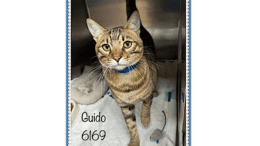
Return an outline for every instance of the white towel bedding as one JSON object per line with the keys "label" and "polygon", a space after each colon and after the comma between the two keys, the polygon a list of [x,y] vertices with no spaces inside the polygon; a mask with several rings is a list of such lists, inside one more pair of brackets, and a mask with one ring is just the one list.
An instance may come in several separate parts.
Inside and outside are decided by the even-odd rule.
{"label": "white towel bedding", "polygon": [[[115,101],[111,96],[110,91],[102,98],[94,104],[90,105],[79,105],[80,110],[78,115],[72,128],[72,145],[75,146],[127,146],[130,140],[130,136],[122,113],[120,108]],[[160,77],[158,80],[158,89],[159,96],[153,99],[151,110],[151,121],[148,127],[144,127],[141,122],[140,116],[141,112],[141,107],[142,103],[140,102],[136,105],[136,109],[135,109],[138,133],[139,133],[141,144],[143,146],[173,146],[172,142],[175,142],[176,130],[176,100],[175,95],[174,88],[173,84],[169,85],[164,84],[166,83],[166,79]],[[156,128],[160,129],[164,126],[165,120],[162,110],[164,110],[166,114],[167,121],[166,122],[166,126],[164,130],[165,137],[160,140],[156,142],[151,142],[150,137],[153,132]],[[90,138],[84,142],[82,139],[82,135],[85,130],[87,130],[87,134],[91,130],[92,134],[96,130],[98,130],[94,133],[98,133],[103,129],[106,133],[106,137],[102,140],[102,136],[96,141]],[[106,117],[105,122],[82,122],[82,113],[83,115],[83,119],[86,118],[86,114],[82,112],[87,112],[88,115],[98,115],[100,111],[100,113]],[[94,139],[97,139],[97,135],[94,135]],[[88,138],[85,135],[84,139]],[[105,132],[101,132],[101,136],[102,134]],[[169,78],[167,80],[169,83]],[[169,95],[172,95],[168,98],[168,97]]]}

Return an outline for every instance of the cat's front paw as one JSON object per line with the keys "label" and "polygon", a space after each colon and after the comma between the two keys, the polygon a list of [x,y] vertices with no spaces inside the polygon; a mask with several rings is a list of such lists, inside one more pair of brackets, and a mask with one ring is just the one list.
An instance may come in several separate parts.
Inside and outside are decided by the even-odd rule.
{"label": "cat's front paw", "polygon": [[155,89],[155,92],[154,90],[152,94],[153,96],[154,97],[158,97],[158,93]]}
{"label": "cat's front paw", "polygon": [[147,127],[149,124],[151,119],[150,116],[148,117],[141,117],[141,121],[144,126]]}

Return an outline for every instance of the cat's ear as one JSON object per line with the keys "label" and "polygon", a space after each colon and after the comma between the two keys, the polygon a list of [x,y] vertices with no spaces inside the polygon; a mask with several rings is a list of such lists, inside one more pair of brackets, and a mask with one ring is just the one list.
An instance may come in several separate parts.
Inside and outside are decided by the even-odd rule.
{"label": "cat's ear", "polygon": [[140,28],[141,22],[139,13],[137,10],[133,12],[129,19],[127,23],[124,27],[125,28],[129,28],[127,29],[133,30],[139,37],[140,32]]}
{"label": "cat's ear", "polygon": [[92,19],[90,18],[89,17],[86,21],[88,28],[93,37],[96,42],[97,40],[101,34],[102,33],[106,30],[105,29]]}

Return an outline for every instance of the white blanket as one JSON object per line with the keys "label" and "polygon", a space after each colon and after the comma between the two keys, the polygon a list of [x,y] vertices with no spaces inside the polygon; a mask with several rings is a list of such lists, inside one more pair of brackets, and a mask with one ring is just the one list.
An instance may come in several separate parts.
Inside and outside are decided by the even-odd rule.
{"label": "white blanket", "polygon": [[[127,146],[130,140],[130,135],[127,128],[122,112],[120,108],[112,97],[109,90],[106,95],[94,104],[90,105],[79,105],[80,110],[78,115],[72,128],[72,145],[75,146]],[[173,146],[172,142],[176,143],[175,142],[176,130],[176,100],[173,84],[169,86],[163,83],[169,82],[169,79],[159,78],[158,81],[158,90],[159,96],[153,99],[151,110],[151,121],[148,127],[144,127],[141,122],[140,116],[142,103],[140,101],[136,106],[135,111],[136,115],[137,127],[140,138],[141,146]],[[161,129],[163,128],[165,122],[165,118],[161,110],[164,110],[166,114],[166,126],[164,130],[164,138],[156,142],[151,142],[150,137],[153,132],[156,128]],[[106,132],[105,138],[99,137],[99,139],[95,141],[89,138],[86,142],[82,139],[82,134],[86,129],[89,136],[90,129],[92,133],[96,130],[98,131],[94,132],[98,134],[102,129]],[[86,113],[91,116],[95,115],[104,115],[106,119],[105,122],[82,122],[86,119]],[[94,139],[97,139],[98,135],[94,135]],[[102,130],[101,136],[105,133]],[[83,138],[87,139],[87,135],[83,137]],[[83,114],[83,121],[82,119],[82,113]]]}

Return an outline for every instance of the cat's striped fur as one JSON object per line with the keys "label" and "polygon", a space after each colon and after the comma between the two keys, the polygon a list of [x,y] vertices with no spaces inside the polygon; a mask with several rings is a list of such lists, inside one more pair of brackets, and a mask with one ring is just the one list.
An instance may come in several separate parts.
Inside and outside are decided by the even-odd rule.
{"label": "cat's striped fur", "polygon": [[[153,97],[158,95],[155,90],[157,79],[157,66],[146,58],[144,55],[144,51],[143,43],[140,37],[140,19],[139,14],[136,10],[132,15],[127,23],[124,27],[117,27],[107,30],[101,27],[101,26],[91,19],[87,19],[87,23],[90,31],[94,38],[96,42],[96,53],[99,60],[102,65],[105,78],[109,86],[116,101],[121,108],[131,136],[130,142],[128,146],[140,146],[140,141],[136,126],[135,108],[135,104],[140,101],[143,101],[141,117],[141,121],[144,126],[148,126],[151,120],[150,115],[150,110],[152,102]],[[130,72],[126,73],[120,73],[115,70],[122,70],[128,67],[129,68],[133,67],[136,63],[137,67]]]}
{"label": "cat's striped fur", "polygon": [[109,30],[109,34],[111,39],[114,40],[118,40],[120,35],[121,35],[122,30],[123,32],[123,27],[119,26],[120,27],[116,27]]}

